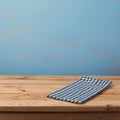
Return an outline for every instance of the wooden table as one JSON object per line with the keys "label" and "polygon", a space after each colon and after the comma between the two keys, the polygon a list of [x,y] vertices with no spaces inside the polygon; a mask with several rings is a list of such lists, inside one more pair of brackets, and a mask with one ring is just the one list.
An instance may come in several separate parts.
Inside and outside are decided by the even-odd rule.
{"label": "wooden table", "polygon": [[56,100],[49,98],[46,97],[48,94],[54,91],[59,89],[64,86],[79,79],[81,77],[79,76],[11,76],[3,75],[5,76],[0,76],[0,120],[53,120],[120,120],[120,76],[90,76],[92,77],[101,79],[106,80],[112,80],[112,85],[105,91],[90,100],[84,104],[75,104]]}

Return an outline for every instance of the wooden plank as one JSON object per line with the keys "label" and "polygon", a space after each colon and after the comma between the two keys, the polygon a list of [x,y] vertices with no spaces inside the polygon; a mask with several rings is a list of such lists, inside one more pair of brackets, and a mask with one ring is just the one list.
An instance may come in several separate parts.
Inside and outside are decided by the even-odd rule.
{"label": "wooden plank", "polygon": [[120,120],[120,114],[118,112],[114,113],[106,113],[100,112],[102,113],[0,113],[0,120]]}
{"label": "wooden plank", "polygon": [[0,76],[0,111],[3,112],[8,111],[12,112],[16,111],[21,112],[94,112],[100,112],[104,111],[108,112],[113,111],[120,111],[120,76],[92,76],[95,78],[103,79],[105,80],[109,78],[113,82],[111,86],[105,91],[103,92],[91,99],[87,102],[83,104],[75,104],[56,100],[49,98],[46,97],[48,94],[54,91],[59,89],[64,86],[79,79],[80,76]]}
{"label": "wooden plank", "polygon": [[[52,80],[50,79],[54,80],[58,80],[62,79],[60,80],[66,79],[70,79],[75,80],[80,78],[80,76],[32,76],[18,75],[0,75],[0,80],[6,80],[11,79],[15,80],[13,79],[17,79],[21,80],[19,79],[31,80],[32,79],[37,80],[41,79],[46,80],[47,79]],[[114,80],[120,80],[120,76],[91,76],[91,75],[88,77],[94,77],[100,79],[102,79],[107,80],[105,79]]]}

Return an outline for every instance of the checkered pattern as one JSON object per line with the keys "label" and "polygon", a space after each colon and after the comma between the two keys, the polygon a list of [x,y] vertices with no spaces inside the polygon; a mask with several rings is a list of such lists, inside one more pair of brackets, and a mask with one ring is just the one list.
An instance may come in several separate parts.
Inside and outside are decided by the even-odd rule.
{"label": "checkered pattern", "polygon": [[97,79],[84,76],[83,76],[79,79],[81,80],[92,84],[96,84],[98,82],[102,82],[104,80],[101,80]]}
{"label": "checkered pattern", "polygon": [[79,79],[81,80],[78,80],[66,86],[59,90],[48,95],[48,97],[63,101],[75,103],[82,103],[86,101],[97,94],[101,92],[111,84],[111,81],[107,80],[101,80],[88,77],[84,76],[83,76]]}

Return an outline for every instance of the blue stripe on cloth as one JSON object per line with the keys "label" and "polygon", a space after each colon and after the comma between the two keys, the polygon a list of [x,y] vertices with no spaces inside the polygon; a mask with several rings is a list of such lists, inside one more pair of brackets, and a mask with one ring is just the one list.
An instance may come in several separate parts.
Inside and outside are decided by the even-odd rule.
{"label": "blue stripe on cloth", "polygon": [[108,80],[101,80],[88,77],[84,76],[83,76],[79,79],[81,80],[78,80],[58,90],[48,95],[47,97],[63,101],[75,103],[82,103],[86,101],[92,97],[96,95],[101,92],[109,86],[112,82]]}

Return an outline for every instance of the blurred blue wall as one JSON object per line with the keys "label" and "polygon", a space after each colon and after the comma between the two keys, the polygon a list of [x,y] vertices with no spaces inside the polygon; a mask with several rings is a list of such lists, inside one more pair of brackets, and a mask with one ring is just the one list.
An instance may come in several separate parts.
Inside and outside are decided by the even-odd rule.
{"label": "blurred blue wall", "polygon": [[113,75],[117,74],[120,75],[120,0],[0,0],[0,74],[23,74],[38,75],[36,74],[45,75],[103,75]]}

